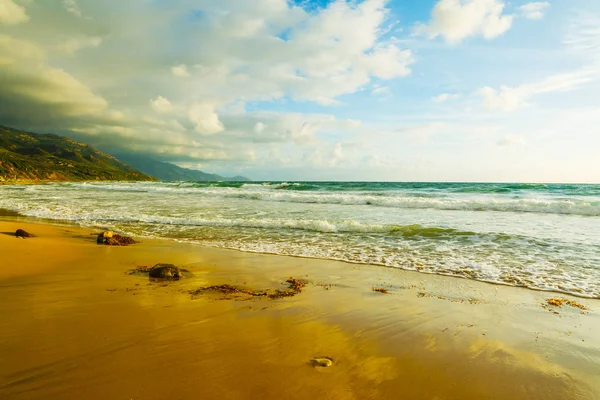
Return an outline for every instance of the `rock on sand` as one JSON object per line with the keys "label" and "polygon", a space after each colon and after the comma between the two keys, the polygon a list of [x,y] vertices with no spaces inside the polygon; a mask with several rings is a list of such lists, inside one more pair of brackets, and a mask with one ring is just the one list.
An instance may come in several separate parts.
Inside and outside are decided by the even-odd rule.
{"label": "rock on sand", "polygon": [[178,280],[183,278],[183,274],[181,270],[176,266],[172,264],[157,264],[151,268],[149,272],[149,278],[162,279]]}
{"label": "rock on sand", "polygon": [[19,237],[24,238],[30,238],[34,236],[32,234],[27,232],[22,229],[17,229],[15,233],[15,235],[18,239]]}

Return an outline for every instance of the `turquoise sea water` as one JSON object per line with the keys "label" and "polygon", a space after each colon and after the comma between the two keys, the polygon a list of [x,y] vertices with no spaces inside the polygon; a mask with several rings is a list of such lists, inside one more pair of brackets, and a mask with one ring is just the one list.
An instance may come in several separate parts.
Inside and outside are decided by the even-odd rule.
{"label": "turquoise sea water", "polygon": [[432,183],[298,182],[220,183],[146,183],[58,183],[29,186],[0,186],[0,208],[10,209],[29,216],[72,221],[85,226],[107,227],[137,235],[168,238],[239,250],[338,260],[458,276],[472,279],[568,293],[600,299],[600,185],[550,184]]}

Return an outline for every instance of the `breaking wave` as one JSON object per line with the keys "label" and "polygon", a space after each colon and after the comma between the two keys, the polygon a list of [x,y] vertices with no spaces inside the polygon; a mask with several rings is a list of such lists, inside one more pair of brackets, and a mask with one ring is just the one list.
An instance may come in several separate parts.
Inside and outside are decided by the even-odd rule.
{"label": "breaking wave", "polygon": [[[508,195],[489,192],[485,195],[477,194],[452,193],[444,191],[438,193],[430,192],[371,191],[341,191],[317,190],[312,185],[301,183],[290,183],[284,182],[275,184],[269,183],[252,183],[234,184],[224,183],[225,186],[211,186],[215,184],[179,183],[142,183],[136,184],[118,183],[114,184],[98,183],[68,184],[64,189],[75,186],[84,190],[158,194],[170,194],[194,198],[229,199],[241,199],[255,201],[312,204],[327,204],[382,207],[404,209],[426,209],[472,211],[488,211],[576,215],[587,216],[600,216],[600,197],[553,195],[545,194]],[[543,187],[546,185],[517,184],[519,185],[504,185],[519,188]],[[44,190],[42,186],[30,190]]]}

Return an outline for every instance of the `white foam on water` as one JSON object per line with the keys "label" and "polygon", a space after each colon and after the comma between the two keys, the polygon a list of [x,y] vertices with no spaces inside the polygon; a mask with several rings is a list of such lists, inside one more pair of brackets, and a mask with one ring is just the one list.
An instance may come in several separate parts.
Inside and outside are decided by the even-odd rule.
{"label": "white foam on water", "polygon": [[259,184],[249,183],[239,187],[213,187],[191,183],[79,183],[0,187],[0,207],[40,218],[71,221],[86,226],[104,226],[141,235],[192,241],[208,245],[246,251],[338,260],[456,276],[483,281],[565,292],[580,296],[600,298],[600,230],[595,229],[600,223],[600,200],[595,197],[553,197],[546,194],[525,196],[436,193],[323,191],[296,191],[297,183]]}
{"label": "white foam on water", "polygon": [[549,196],[545,194],[522,196],[491,194],[482,195],[441,193],[422,193],[390,191],[374,192],[330,192],[308,191],[291,191],[279,189],[301,184],[284,182],[279,184],[245,184],[241,187],[198,187],[191,183],[93,183],[71,184],[72,186],[88,190],[125,192],[140,192],[185,195],[197,198],[205,198],[242,199],[254,201],[312,204],[358,205],[405,209],[427,209],[469,211],[489,211],[558,214],[590,216],[600,216],[600,196],[574,196],[566,198],[562,196]]}
{"label": "white foam on water", "polygon": [[528,264],[526,269],[507,264],[504,257],[475,258],[472,254],[454,251],[424,252],[407,248],[395,252],[365,243],[359,248],[355,246],[329,246],[325,243],[314,243],[250,240],[212,240],[190,239],[189,241],[209,246],[232,249],[249,252],[333,260],[359,264],[376,265],[426,273],[458,277],[503,285],[523,287],[538,290],[559,292],[587,298],[600,298],[600,271],[597,270],[591,274],[581,274],[571,270],[562,270],[558,271],[555,264],[540,260]]}

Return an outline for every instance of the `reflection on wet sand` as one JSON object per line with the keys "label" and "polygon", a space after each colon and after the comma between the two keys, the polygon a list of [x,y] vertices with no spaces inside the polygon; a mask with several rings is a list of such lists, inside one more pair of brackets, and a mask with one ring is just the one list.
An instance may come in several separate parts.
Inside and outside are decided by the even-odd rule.
{"label": "reflection on wet sand", "polygon": [[[496,290],[478,282],[471,288],[489,303],[471,305],[418,297],[419,285],[433,292],[443,290],[449,296],[468,295],[462,287],[451,289],[452,278],[397,274],[370,267],[349,270],[345,264],[217,251],[162,242],[147,243],[125,249],[97,247],[82,235],[47,226],[33,226],[40,240],[15,242],[13,237],[0,238],[0,244],[9,262],[18,263],[23,273],[0,280],[0,301],[5,305],[0,323],[0,398],[8,399],[378,399],[594,399],[598,389],[590,379],[598,373],[598,339],[586,335],[588,344],[573,336],[557,339],[547,334],[542,348],[523,340],[538,330],[558,330],[566,321],[575,333],[583,336],[598,326],[597,315],[565,314],[557,317],[537,305],[520,309],[494,301]],[[251,288],[284,289],[282,282],[294,273],[312,281],[299,296],[277,299],[220,299],[213,296],[190,296],[190,290],[222,283]],[[127,271],[141,265],[169,261],[192,270],[193,278],[176,282],[151,282],[145,277],[127,275]],[[396,288],[390,296],[371,292],[371,286],[381,280]],[[510,288],[500,288],[504,302],[515,296],[527,303],[529,295]],[[330,368],[315,367],[309,361],[316,357],[329,357],[335,361]],[[586,360],[572,361],[580,345],[587,345]],[[49,264],[49,268],[35,269],[39,263]],[[594,311],[599,303],[587,302]],[[554,346],[554,352],[539,351]]]}

